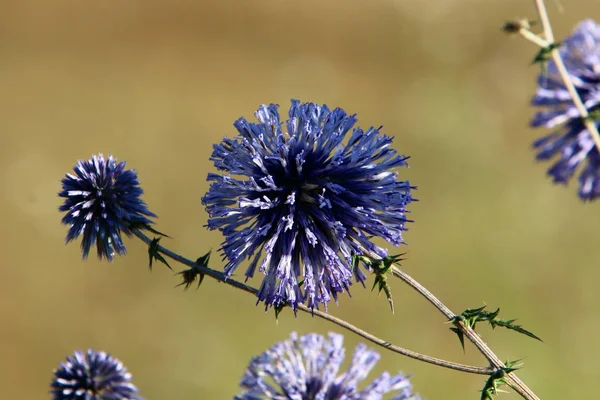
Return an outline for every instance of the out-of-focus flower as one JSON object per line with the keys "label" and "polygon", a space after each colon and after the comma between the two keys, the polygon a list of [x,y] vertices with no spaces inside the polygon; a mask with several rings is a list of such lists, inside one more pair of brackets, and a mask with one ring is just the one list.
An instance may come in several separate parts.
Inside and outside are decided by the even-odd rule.
{"label": "out-of-focus flower", "polygon": [[396,246],[403,243],[402,235],[407,219],[405,206],[412,201],[410,182],[397,180],[397,175],[392,169],[406,165],[406,157],[400,156],[391,146],[392,138],[380,133],[378,128],[370,128],[366,131],[354,126],[358,119],[339,108],[332,111],[327,106],[293,100],[287,122],[281,123],[277,105],[261,106],[255,114],[259,123],[252,123],[241,117],[234,124],[240,135],[232,139],[227,137],[214,147],[211,160],[224,175],[210,173],[207,179],[213,182],[203,200],[209,214],[208,228],[221,230],[225,237],[221,250],[228,260],[225,271],[230,277],[242,261],[253,256],[245,276],[252,277],[257,266],[265,276],[257,296],[267,307],[305,303],[312,309],[328,302],[351,285],[353,273],[358,281],[363,282],[366,277],[362,271],[352,266],[353,255],[365,255],[380,259],[387,255],[387,250],[376,245],[371,241],[373,237],[381,237]]}
{"label": "out-of-focus flower", "polygon": [[401,373],[392,376],[386,371],[361,390],[356,387],[364,380],[380,358],[379,354],[366,348],[365,344],[359,344],[356,348],[347,371],[338,374],[345,356],[342,335],[330,333],[328,338],[317,334],[309,334],[299,337],[293,332],[290,339],[278,343],[262,354],[252,359],[244,374],[240,384],[244,392],[235,397],[236,400],[259,400],[263,399],[294,400],[312,399],[317,400],[381,400],[388,393],[391,400],[417,400],[419,396],[412,393],[412,387],[407,377]]}
{"label": "out-of-focus flower", "polygon": [[126,253],[126,248],[121,237],[121,233],[131,236],[133,229],[154,223],[146,217],[157,217],[149,211],[144,201],[140,199],[143,191],[139,186],[136,171],[125,169],[125,162],[117,163],[116,159],[110,156],[105,160],[101,154],[86,161],[78,161],[74,168],[75,174],[67,174],[62,181],[62,190],[58,195],[66,199],[58,210],[66,212],[62,219],[62,223],[70,226],[66,239],[67,243],[83,235],[81,246],[83,258],[87,258],[90,248],[96,243],[98,257],[111,261],[116,253],[122,255]]}
{"label": "out-of-focus flower", "polygon": [[[545,71],[538,78],[539,86],[532,101],[533,106],[543,107],[544,110],[537,112],[531,122],[531,126],[555,129],[552,133],[539,139],[534,142],[538,161],[556,158],[548,171],[555,183],[566,184],[580,166],[578,195],[585,200],[592,200],[600,196],[600,153],[584,124],[579,112],[573,103],[570,95],[565,87],[554,62],[550,60]],[[559,51],[569,73],[570,78],[596,126],[600,126],[600,25],[591,20],[585,20],[579,24],[571,35],[561,44]]]}
{"label": "out-of-focus flower", "polygon": [[138,395],[138,390],[131,382],[131,375],[119,360],[104,352],[99,352],[89,349],[86,354],[78,350],[71,356],[67,357],[65,362],[61,363],[59,368],[54,371],[54,378],[51,384],[51,394],[53,400],[142,400]]}

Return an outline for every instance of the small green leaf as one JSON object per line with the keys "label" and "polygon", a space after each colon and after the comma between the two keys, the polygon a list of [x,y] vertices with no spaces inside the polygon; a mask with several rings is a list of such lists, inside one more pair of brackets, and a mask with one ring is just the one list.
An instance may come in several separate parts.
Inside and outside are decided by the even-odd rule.
{"label": "small green leaf", "polygon": [[505,366],[504,370],[507,374],[508,373],[515,371],[521,368],[523,364],[522,362],[521,364],[522,359],[518,359],[520,360],[511,360],[504,362]]}
{"label": "small green leaf", "polygon": [[138,223],[130,223],[129,228],[132,230],[136,229],[141,230],[147,230],[154,234],[169,238],[171,238],[171,237],[163,233],[158,231],[153,228],[148,224]]}
{"label": "small green leaf", "polygon": [[[197,288],[199,288],[204,279],[205,275],[194,268],[190,268],[188,269],[177,273],[182,276],[182,282],[176,286],[180,286],[184,285],[184,291],[188,290],[197,278],[198,280]],[[211,251],[200,257],[196,260],[196,264],[204,267],[208,267],[208,262],[210,258]]]}
{"label": "small green leaf", "polygon": [[391,288],[389,284],[387,275],[391,273],[395,264],[402,260],[403,254],[393,255],[387,256],[381,259],[376,259],[372,257],[363,255],[357,255],[353,256],[353,267],[356,272],[361,261],[368,270],[371,270],[375,276],[372,288],[372,292],[377,287],[379,293],[384,292],[389,303],[392,313],[395,311],[392,296]]}
{"label": "small green leaf", "polygon": [[211,252],[211,250],[209,250],[206,254],[198,258],[195,263],[203,267],[208,268],[208,263],[210,258]]}
{"label": "small green leaf", "polygon": [[389,303],[392,312],[394,312],[394,304],[393,302],[391,288],[388,281],[388,274],[392,273],[394,264],[399,263],[402,259],[403,254],[400,254],[387,256],[381,259],[377,259],[366,255],[356,255],[352,256],[353,270],[356,275],[360,262],[364,265],[366,269],[370,270],[375,276],[372,288],[372,292],[377,287],[379,293],[384,292]]}
{"label": "small green leaf", "polygon": [[533,60],[532,64],[540,64],[540,72],[542,76],[546,77],[547,73],[547,68],[548,60],[550,59],[552,51],[560,46],[562,44],[560,42],[556,43],[553,43],[545,48],[541,48],[536,55]]}
{"label": "small green leaf", "polygon": [[149,268],[152,269],[153,264],[153,260],[155,259],[161,262],[167,266],[171,271],[172,269],[166,260],[159,251],[159,243],[161,238],[154,238],[150,244],[149,247],[148,251],[149,255]]}
{"label": "small green leaf", "polygon": [[499,388],[499,387],[507,384],[506,375],[518,369],[521,365],[519,360],[515,361],[506,361],[504,368],[499,369],[492,374],[490,376],[486,382],[482,391],[481,400],[493,400],[494,396],[500,393],[507,393]]}
{"label": "small green leaf", "polygon": [[499,389],[499,386],[507,384],[506,383],[505,379],[501,378],[500,379],[496,379],[491,376],[486,382],[482,391],[481,400],[493,400],[496,395],[500,393],[505,391]]}
{"label": "small green leaf", "polygon": [[278,304],[273,306],[273,308],[275,315],[276,320],[278,320],[279,315],[281,312],[286,306],[283,302],[282,304]]}
{"label": "small green leaf", "polygon": [[457,335],[462,347],[463,351],[465,351],[464,339],[464,335],[461,329],[457,327],[451,327],[450,330],[454,332]]}
{"label": "small green leaf", "polygon": [[594,122],[600,121],[600,108],[598,109],[592,109],[588,111],[588,116],[586,117],[586,121],[587,120]]}
{"label": "small green leaf", "polygon": [[537,340],[542,341],[539,337],[524,328],[521,325],[513,324],[516,319],[508,320],[499,319],[498,317],[500,310],[499,308],[492,312],[485,311],[485,305],[483,307],[465,310],[465,311],[449,320],[456,325],[460,320],[466,327],[474,329],[478,322],[487,322],[494,328],[498,326],[515,331]]}
{"label": "small green leaf", "polygon": [[470,318],[473,316],[479,315],[487,306],[485,305],[483,306],[478,308],[468,309],[464,311],[460,315],[466,318]]}
{"label": "small green leaf", "polygon": [[555,42],[557,43],[553,43],[549,44],[546,48],[541,48],[535,56],[532,63],[535,64],[542,64],[546,62],[550,59],[552,51],[557,48],[560,47],[561,43],[559,42]]}
{"label": "small green leaf", "polygon": [[497,319],[495,320],[491,320],[490,323],[493,329],[497,326],[503,327],[507,329],[510,329],[534,339],[539,340],[537,341],[543,342],[543,340],[531,332],[523,328],[519,325],[513,323],[517,319],[509,320],[503,320]]}
{"label": "small green leaf", "polygon": [[193,284],[197,277],[199,278],[197,288],[199,288],[204,278],[204,274],[200,274],[198,271],[193,268],[190,268],[183,271],[176,273],[182,277],[182,282],[175,286],[184,286],[184,291],[187,291],[192,284]]}
{"label": "small green leaf", "polygon": [[375,271],[375,277],[372,289],[372,291],[378,286],[378,293],[384,292],[389,303],[391,308],[392,313],[394,313],[394,306],[391,291],[391,289],[386,276],[385,273],[381,274]]}

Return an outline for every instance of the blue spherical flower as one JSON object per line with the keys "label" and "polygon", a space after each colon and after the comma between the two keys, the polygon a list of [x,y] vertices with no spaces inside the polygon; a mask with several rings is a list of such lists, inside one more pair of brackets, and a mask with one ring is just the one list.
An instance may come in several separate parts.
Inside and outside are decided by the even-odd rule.
{"label": "blue spherical flower", "polygon": [[[532,105],[546,108],[536,113],[531,122],[532,126],[554,129],[553,133],[543,137],[534,142],[538,160],[556,159],[548,171],[554,182],[566,184],[580,166],[578,195],[585,200],[592,200],[600,196],[600,153],[593,140],[560,77],[554,62],[550,61],[545,72],[538,77],[539,87],[532,101]],[[559,52],[564,61],[570,77],[580,97],[590,114],[596,119],[594,123],[599,127],[598,116],[600,109],[600,25],[591,20],[587,20],[580,23],[572,34],[561,45]]]}
{"label": "blue spherical flower", "polygon": [[91,349],[85,354],[77,350],[72,356],[68,356],[65,362],[61,363],[59,368],[54,371],[55,376],[51,384],[52,400],[136,400],[140,399],[137,388],[131,383],[131,375],[119,360],[103,352],[97,352]]}
{"label": "blue spherical flower", "polygon": [[292,100],[288,121],[281,122],[277,105],[261,106],[255,114],[259,123],[252,123],[241,117],[233,124],[240,134],[233,139],[225,137],[214,149],[211,158],[217,168],[226,174],[209,174],[207,179],[213,182],[203,200],[209,214],[208,228],[221,230],[225,237],[221,250],[228,261],[225,271],[230,277],[244,259],[254,256],[246,272],[246,277],[252,277],[257,266],[265,276],[258,294],[258,301],[264,301],[267,307],[305,303],[312,308],[328,302],[351,285],[353,273],[360,283],[366,278],[363,272],[353,266],[352,256],[362,255],[378,258],[387,257],[387,250],[376,245],[371,240],[379,236],[395,246],[403,244],[402,233],[405,229],[407,204],[412,201],[409,181],[397,181],[397,175],[392,169],[406,165],[406,158],[391,148],[392,138],[380,133],[380,128],[370,128],[366,131],[354,126],[358,119],[339,108],[332,111],[326,106]]}
{"label": "blue spherical flower", "polygon": [[364,380],[380,358],[379,354],[369,349],[363,344],[357,345],[347,371],[338,374],[345,356],[342,335],[330,333],[328,338],[317,334],[309,334],[299,337],[293,332],[291,339],[278,343],[257,357],[253,358],[245,372],[240,384],[245,391],[234,398],[238,400],[259,400],[263,399],[294,400],[382,400],[386,394],[392,395],[391,400],[417,400],[419,396],[412,393],[412,387],[407,377],[401,373],[393,376],[385,372],[360,391],[357,386]]}
{"label": "blue spherical flower", "polygon": [[110,155],[106,161],[101,154],[86,161],[78,161],[74,168],[75,175],[69,173],[62,181],[62,190],[58,195],[66,199],[63,205],[58,209],[67,213],[62,219],[62,223],[70,226],[66,239],[67,243],[83,235],[81,246],[83,258],[87,257],[91,247],[96,244],[98,257],[112,261],[115,252],[121,255],[126,254],[126,248],[121,238],[121,233],[131,235],[134,228],[153,223],[148,217],[157,217],[148,210],[146,204],[139,198],[144,191],[140,188],[135,170],[125,170],[125,162],[117,163],[115,158]]}

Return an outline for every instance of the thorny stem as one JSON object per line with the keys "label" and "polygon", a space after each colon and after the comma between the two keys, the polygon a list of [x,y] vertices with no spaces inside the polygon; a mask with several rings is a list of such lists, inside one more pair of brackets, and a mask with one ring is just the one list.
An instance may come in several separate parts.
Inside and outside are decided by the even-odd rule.
{"label": "thorny stem", "polygon": [[[422,285],[397,267],[393,267],[392,272],[393,276],[399,278],[409,285],[425,298],[449,320],[453,319],[456,315],[436,297]],[[499,370],[507,367],[486,344],[476,332],[472,328],[468,327],[461,322],[454,323],[475,346],[490,363],[494,370]],[[512,372],[507,374],[505,378],[509,386],[525,399],[530,400],[539,400],[539,397],[530,389]]]}
{"label": "thorny stem", "polygon": [[[558,48],[554,48],[550,53],[558,71],[568,92],[571,96],[573,103],[579,112],[586,128],[593,140],[598,151],[600,152],[600,134],[595,123],[589,118],[589,114],[574,85],[571,79],[560,54]],[[548,48],[555,40],[545,5],[544,0],[534,0],[535,4],[544,32],[544,38],[541,38],[533,33],[527,28],[523,27],[519,30],[519,34],[528,40],[534,43],[541,48]]]}
{"label": "thorny stem", "polygon": [[[484,375],[490,375],[497,370],[488,367],[479,367],[461,364],[436,358],[399,347],[355,326],[344,320],[340,319],[321,311],[310,308],[300,303],[297,310],[319,317],[354,333],[375,344],[391,351],[414,359],[446,368],[468,373]],[[256,295],[258,291],[256,288],[228,277],[224,273],[196,263],[158,244],[157,251],[179,263],[195,269],[199,273],[251,294]],[[134,235],[148,245],[153,241],[141,231],[137,229],[133,231]]]}

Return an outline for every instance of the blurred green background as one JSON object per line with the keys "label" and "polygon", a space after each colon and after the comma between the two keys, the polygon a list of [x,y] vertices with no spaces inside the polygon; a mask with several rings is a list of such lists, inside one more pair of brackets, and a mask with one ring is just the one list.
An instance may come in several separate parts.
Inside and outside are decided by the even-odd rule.
{"label": "blurred green background", "polygon": [[[75,349],[97,348],[111,352],[125,363],[147,399],[230,399],[250,358],[295,332],[340,330],[318,319],[286,312],[277,321],[249,296],[207,278],[199,291],[174,288],[179,280],[160,265],[148,273],[146,247],[136,240],[127,240],[129,255],[112,263],[82,262],[78,245],[64,246],[65,227],[60,225],[59,198],[60,180],[76,161],[96,153],[112,154],[137,170],[150,208],[160,216],[158,228],[175,238],[164,243],[192,259],[220,246],[221,234],[205,230],[207,215],[199,201],[207,189],[206,174],[214,169],[208,162],[212,144],[235,133],[231,123],[240,116],[251,118],[260,103],[280,103],[285,114],[290,98],[324,103],[358,113],[360,126],[383,125],[400,152],[411,156],[410,168],[400,172],[419,187],[407,239],[405,269],[457,312],[487,303],[544,338],[543,344],[504,330],[479,329],[486,340],[502,359],[525,359],[520,376],[544,399],[593,398],[597,396],[600,314],[597,226],[600,204],[582,204],[572,183],[568,188],[553,186],[544,174],[548,165],[535,163],[529,143],[544,132],[527,128],[533,111],[528,104],[539,68],[530,64],[537,49],[520,38],[503,36],[500,28],[506,19],[536,15],[531,1],[508,0],[270,1],[158,1],[4,0],[0,2],[0,169],[2,230],[0,280],[0,382],[4,399],[46,399],[53,368]],[[469,345],[464,353],[441,315],[400,281],[391,281],[397,310],[392,316],[385,298],[358,287],[329,311],[405,348],[465,363],[485,365],[485,360]],[[401,370],[414,374],[415,389],[429,399],[477,399],[485,378],[465,375],[384,352],[376,372]],[[580,19],[599,14],[599,1],[571,0],[560,14],[553,0],[548,3],[557,37],[564,37]],[[361,340],[346,332],[348,352]],[[212,266],[220,269],[219,257],[213,257]]]}

